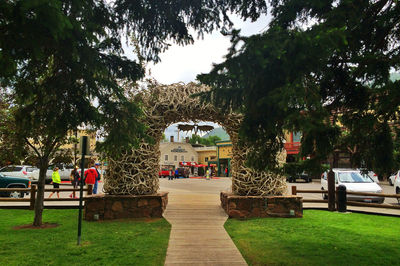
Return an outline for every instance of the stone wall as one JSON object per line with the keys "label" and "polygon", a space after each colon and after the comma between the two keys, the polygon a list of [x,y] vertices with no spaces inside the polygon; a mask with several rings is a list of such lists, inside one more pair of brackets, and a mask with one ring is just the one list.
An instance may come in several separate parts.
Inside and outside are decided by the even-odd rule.
{"label": "stone wall", "polygon": [[84,216],[86,221],[103,220],[109,220],[125,218],[161,218],[168,202],[168,192],[161,192],[153,195],[95,195],[85,199]]}
{"label": "stone wall", "polygon": [[221,192],[220,196],[221,200],[221,205],[230,218],[244,218],[267,217],[301,218],[303,216],[302,197],[296,196],[238,196],[231,193]]}

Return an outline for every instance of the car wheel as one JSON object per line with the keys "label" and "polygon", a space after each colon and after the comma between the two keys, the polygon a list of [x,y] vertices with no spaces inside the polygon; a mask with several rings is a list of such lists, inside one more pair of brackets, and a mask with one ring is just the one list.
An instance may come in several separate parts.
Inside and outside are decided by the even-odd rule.
{"label": "car wheel", "polygon": [[389,177],[388,182],[389,180],[389,185],[392,186],[394,185]]}
{"label": "car wheel", "polygon": [[22,192],[17,191],[13,191],[9,193],[9,197],[12,198],[22,198],[24,197],[24,193]]}

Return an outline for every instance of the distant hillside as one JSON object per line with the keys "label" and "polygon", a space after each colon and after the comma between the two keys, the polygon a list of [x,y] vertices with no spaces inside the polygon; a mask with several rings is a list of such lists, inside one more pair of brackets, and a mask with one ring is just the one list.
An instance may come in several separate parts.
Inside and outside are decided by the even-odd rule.
{"label": "distant hillside", "polygon": [[220,128],[214,128],[214,129],[203,136],[201,137],[203,138],[207,138],[211,136],[217,136],[222,140],[230,140],[230,138],[226,131],[219,127]]}

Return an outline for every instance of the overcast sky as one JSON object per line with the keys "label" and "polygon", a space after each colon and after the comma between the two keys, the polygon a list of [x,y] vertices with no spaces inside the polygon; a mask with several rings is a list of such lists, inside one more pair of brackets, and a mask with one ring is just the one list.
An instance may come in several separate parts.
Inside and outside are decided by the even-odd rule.
{"label": "overcast sky", "polygon": [[[208,73],[212,68],[213,63],[221,63],[227,53],[230,46],[229,37],[224,37],[220,32],[215,32],[204,36],[204,39],[195,39],[194,45],[180,46],[174,44],[165,52],[160,55],[161,62],[147,65],[147,73],[151,72],[151,77],[163,84],[170,84],[180,82],[188,83],[196,80],[196,75],[203,73]],[[253,23],[247,21],[245,22],[236,17],[232,17],[235,29],[241,29],[241,34],[247,36],[260,33],[265,30],[269,21],[269,17],[264,16]],[[177,131],[176,124],[167,128],[165,134],[168,139],[173,134],[177,140]],[[127,57],[134,58],[132,48],[127,47],[125,50]],[[218,127],[218,124],[207,122],[206,124]],[[181,138],[187,136],[182,131],[179,135]],[[197,34],[192,35],[197,37]]]}
{"label": "overcast sky", "polygon": [[[197,75],[203,73],[208,73],[211,69],[213,63],[221,63],[227,53],[230,44],[229,37],[225,37],[219,32],[215,32],[204,36],[204,39],[196,40],[193,45],[181,46],[173,45],[165,52],[160,56],[161,62],[155,65],[153,64],[149,64],[147,69],[151,71],[151,76],[161,83],[168,84],[179,82],[187,83],[195,80]],[[268,22],[267,17],[263,17],[254,23],[248,22],[244,22],[238,18],[234,18],[235,28],[241,29],[241,33],[247,36],[262,32],[266,27]]]}

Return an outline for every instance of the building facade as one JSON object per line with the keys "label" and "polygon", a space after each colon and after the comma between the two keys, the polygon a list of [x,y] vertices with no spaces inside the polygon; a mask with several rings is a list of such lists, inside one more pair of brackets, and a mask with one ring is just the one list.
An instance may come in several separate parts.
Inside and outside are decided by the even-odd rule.
{"label": "building facade", "polygon": [[285,132],[285,140],[284,147],[286,151],[287,155],[287,157],[286,161],[288,162],[292,162],[296,161],[296,155],[298,155],[300,151],[301,143],[301,133],[299,132]]}
{"label": "building facade", "polygon": [[217,148],[217,159],[215,163],[217,168],[217,172],[218,176],[222,176],[225,175],[225,169],[228,168],[228,176],[230,176],[231,168],[232,149],[232,142],[229,140],[225,140],[223,141],[218,141],[216,142]]}
{"label": "building facade", "polygon": [[217,160],[217,148],[216,146],[213,146],[209,147],[196,147],[194,148],[195,150],[198,154],[198,163],[201,164],[208,165],[208,162]]}
{"label": "building facade", "polygon": [[195,150],[190,143],[178,142],[165,142],[160,144],[160,151],[161,155],[160,160],[160,167],[174,167],[175,169],[179,167],[179,162],[198,162],[198,154]]}

